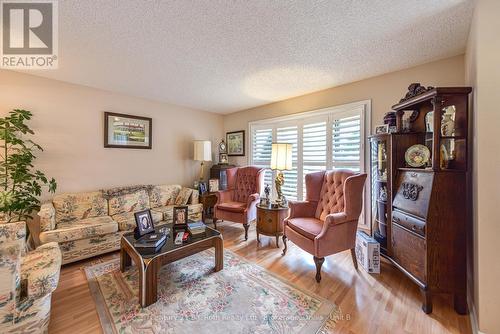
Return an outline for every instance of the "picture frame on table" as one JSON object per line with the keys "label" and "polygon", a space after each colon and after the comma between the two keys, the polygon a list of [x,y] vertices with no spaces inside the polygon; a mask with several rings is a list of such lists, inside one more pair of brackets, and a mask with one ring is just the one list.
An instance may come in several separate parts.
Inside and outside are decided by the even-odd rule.
{"label": "picture frame on table", "polygon": [[144,235],[155,231],[154,224],[151,213],[150,209],[149,209],[137,212],[134,213],[134,215],[136,224],[136,228],[134,230],[135,237],[138,238],[144,236]]}
{"label": "picture frame on table", "polygon": [[245,156],[245,130],[238,130],[240,131],[227,132],[226,134],[227,152],[228,156]]}
{"label": "picture frame on table", "polygon": [[173,219],[174,227],[185,226],[187,226],[188,218],[188,206],[175,206],[173,209]]}
{"label": "picture frame on table", "polygon": [[380,134],[389,133],[389,125],[387,124],[383,124],[385,125],[377,125],[375,129],[375,134]]}
{"label": "picture frame on table", "polygon": [[152,118],[109,112],[104,112],[104,148],[118,148],[141,149],[152,149]]}
{"label": "picture frame on table", "polygon": [[217,192],[219,189],[219,180],[217,179],[210,179],[209,182],[209,192]]}

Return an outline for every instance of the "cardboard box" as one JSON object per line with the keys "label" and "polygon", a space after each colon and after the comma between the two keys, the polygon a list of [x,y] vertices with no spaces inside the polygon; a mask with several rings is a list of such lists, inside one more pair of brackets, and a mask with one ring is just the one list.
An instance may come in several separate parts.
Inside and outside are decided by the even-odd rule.
{"label": "cardboard box", "polygon": [[374,239],[368,235],[364,232],[358,230],[356,237],[356,248],[355,248],[357,260],[359,265],[365,269],[369,273],[380,273],[380,244]]}

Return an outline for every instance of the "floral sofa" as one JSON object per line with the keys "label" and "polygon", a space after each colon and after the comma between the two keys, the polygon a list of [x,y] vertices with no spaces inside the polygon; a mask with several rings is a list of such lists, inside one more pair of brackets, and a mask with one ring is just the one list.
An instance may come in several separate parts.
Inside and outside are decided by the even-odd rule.
{"label": "floral sofa", "polygon": [[26,252],[26,225],[25,222],[0,223],[0,333],[47,333],[49,324],[52,292],[56,289],[58,283],[61,264],[61,253],[57,243],[53,242],[45,244],[30,252]]}
{"label": "floral sofa", "polygon": [[39,239],[42,244],[53,242],[58,242],[62,252],[63,264],[69,263],[119,249],[121,236],[135,228],[135,220],[134,213],[146,209],[151,209],[152,217],[155,224],[161,221],[173,222],[173,210],[174,206],[188,205],[189,219],[200,220],[202,215],[202,204],[199,204],[198,191],[188,188],[184,188],[179,185],[141,185],[130,187],[122,187],[92,192],[87,192],[57,195],[49,202],[43,204],[38,214],[40,218],[40,232]]}

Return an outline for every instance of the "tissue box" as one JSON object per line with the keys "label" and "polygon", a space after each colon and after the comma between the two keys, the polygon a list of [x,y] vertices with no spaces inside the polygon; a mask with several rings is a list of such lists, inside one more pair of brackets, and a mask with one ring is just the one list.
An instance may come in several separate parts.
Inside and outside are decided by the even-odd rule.
{"label": "tissue box", "polygon": [[360,265],[369,273],[380,273],[380,244],[374,239],[368,235],[364,232],[358,231],[356,235],[356,246],[355,250],[359,266]]}

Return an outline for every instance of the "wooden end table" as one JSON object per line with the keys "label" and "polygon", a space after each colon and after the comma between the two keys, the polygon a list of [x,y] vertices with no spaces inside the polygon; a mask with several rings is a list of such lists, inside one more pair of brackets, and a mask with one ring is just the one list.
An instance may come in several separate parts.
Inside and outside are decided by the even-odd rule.
{"label": "wooden end table", "polygon": [[283,235],[283,223],[284,219],[288,216],[289,212],[289,207],[283,208],[281,207],[277,208],[273,208],[266,206],[257,205],[257,225],[256,229],[257,233],[257,241],[260,242],[259,235],[262,234],[268,236],[274,236],[276,239],[276,245],[279,249],[279,237]]}
{"label": "wooden end table", "polygon": [[214,206],[216,205],[217,201],[217,197],[215,192],[207,192],[205,193],[200,195],[199,199],[201,204],[203,205],[202,216],[202,220],[204,223],[206,219],[212,219],[213,225],[214,223],[214,228],[217,229],[216,225],[216,221],[213,219],[214,211]]}
{"label": "wooden end table", "polygon": [[138,268],[139,274],[139,300],[142,307],[146,307],[157,301],[157,278],[159,270],[164,265],[213,247],[215,248],[215,272],[219,271],[223,269],[223,239],[221,233],[214,229],[207,227],[205,233],[194,237],[190,235],[187,241],[180,245],[174,244],[175,234],[172,224],[166,224],[156,227],[157,232],[160,227],[166,226],[170,228],[169,236],[163,246],[156,253],[147,249],[134,247],[135,238],[133,233],[127,233],[123,235],[121,239],[120,260],[120,268],[121,272],[125,271],[127,267],[131,265],[131,259]]}

